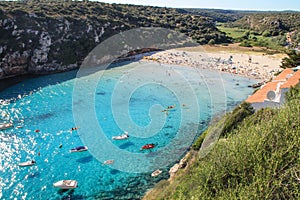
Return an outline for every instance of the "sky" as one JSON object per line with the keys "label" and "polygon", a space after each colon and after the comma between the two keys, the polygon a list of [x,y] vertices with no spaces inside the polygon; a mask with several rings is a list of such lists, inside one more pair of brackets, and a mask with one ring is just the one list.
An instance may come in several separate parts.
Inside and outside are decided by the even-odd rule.
{"label": "sky", "polygon": [[155,0],[98,0],[98,1],[110,3],[134,4],[139,5],[147,5],[164,7],[185,8],[211,8],[222,9],[243,10],[276,10],[280,11],[285,10],[293,10],[300,11],[300,0],[159,0],[161,1]]}

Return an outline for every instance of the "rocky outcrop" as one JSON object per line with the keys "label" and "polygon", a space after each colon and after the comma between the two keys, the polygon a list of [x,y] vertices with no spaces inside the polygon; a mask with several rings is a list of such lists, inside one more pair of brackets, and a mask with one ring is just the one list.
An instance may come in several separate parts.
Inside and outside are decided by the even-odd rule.
{"label": "rocky outcrop", "polygon": [[180,161],[180,162],[175,164],[170,168],[169,173],[170,176],[169,181],[171,181],[174,177],[178,171],[179,169],[183,169],[186,168],[187,164],[188,166],[188,160],[192,157],[194,156],[192,152],[191,154],[191,151],[187,153]]}
{"label": "rocky outcrop", "polygon": [[[80,63],[83,59],[96,44],[100,42],[100,38],[105,35],[105,30],[111,28],[106,21],[100,22],[96,20],[92,22],[89,20],[74,19],[61,16],[49,16],[33,11],[25,11],[17,10],[7,11],[0,11],[0,30],[1,34],[0,43],[0,79],[8,77],[26,74],[45,74],[55,72],[70,70],[78,67]],[[118,26],[114,26],[115,34],[122,29]]]}

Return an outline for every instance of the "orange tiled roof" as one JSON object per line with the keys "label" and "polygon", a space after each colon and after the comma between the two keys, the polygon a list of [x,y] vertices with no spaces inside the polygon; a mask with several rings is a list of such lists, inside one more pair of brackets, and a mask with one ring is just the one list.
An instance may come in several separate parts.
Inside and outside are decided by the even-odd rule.
{"label": "orange tiled roof", "polygon": [[286,80],[287,76],[287,75],[295,73],[294,72],[292,69],[288,68],[285,69],[277,76],[272,80],[275,81],[279,81]]}
{"label": "orange tiled roof", "polygon": [[294,86],[299,83],[300,75],[300,70],[298,70],[298,71],[294,73],[292,77],[290,78],[282,85],[281,86],[280,88],[289,88],[293,86]]}
{"label": "orange tiled roof", "polygon": [[269,82],[265,85],[255,93],[247,98],[246,101],[247,102],[249,103],[264,102],[264,101],[267,97],[267,93],[271,90],[275,91],[277,87],[278,82]]}

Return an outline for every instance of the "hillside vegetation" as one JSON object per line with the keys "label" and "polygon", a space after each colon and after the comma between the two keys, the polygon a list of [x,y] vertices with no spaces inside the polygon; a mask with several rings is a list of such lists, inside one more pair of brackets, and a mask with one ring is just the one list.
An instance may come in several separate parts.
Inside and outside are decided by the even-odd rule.
{"label": "hillside vegetation", "polygon": [[257,13],[249,15],[246,15],[240,19],[239,19],[235,21],[230,24],[231,26],[236,27],[242,28],[255,31],[260,34],[264,34],[268,35],[275,36],[288,32],[294,31],[296,30],[300,31],[300,13],[298,12],[265,12],[261,13]]}
{"label": "hillside vegetation", "polygon": [[219,30],[226,33],[226,35],[232,38],[234,42],[241,42],[241,46],[249,47],[254,46],[266,47],[271,49],[275,49],[280,51],[284,51],[283,47],[288,46],[292,48],[298,48],[300,41],[300,12],[292,11],[247,11],[233,10],[211,9],[179,9],[179,12],[186,13],[195,14],[212,18],[218,25]]}
{"label": "hillside vegetation", "polygon": [[17,1],[12,2],[0,2],[0,79],[13,76],[28,74],[45,74],[53,72],[64,71],[79,67],[82,61],[93,48],[108,38],[119,33],[135,28],[144,27],[159,27],[174,30],[182,33],[192,38],[200,44],[229,42],[228,37],[217,29],[214,22],[211,18],[201,16],[187,13],[180,13],[176,9],[145,6],[124,5],[95,2],[90,2],[34,1],[23,2]]}
{"label": "hillside vegetation", "polygon": [[214,21],[219,22],[233,22],[239,19],[248,14],[252,14],[259,13],[259,11],[248,11],[232,10],[214,9],[193,8],[192,8],[187,8],[189,9],[178,9],[179,12],[186,13],[195,14],[212,18]]}
{"label": "hillside vegetation", "polygon": [[300,66],[300,52],[296,52],[295,50],[290,50],[292,51],[287,51],[287,57],[283,58],[281,66],[283,68],[293,68],[299,66]]}
{"label": "hillside vegetation", "polygon": [[236,42],[242,42],[241,46],[261,46],[268,47],[273,49],[277,49],[284,46],[288,46],[292,48],[298,48],[300,41],[300,12],[255,12],[253,13],[244,13],[243,17],[241,17],[234,21],[228,21],[222,24],[219,28],[222,31],[226,32],[227,35],[234,38]]}
{"label": "hillside vegetation", "polygon": [[[263,109],[251,114],[246,106],[241,106],[230,114],[226,115],[224,119],[219,122],[230,121],[234,122],[241,113],[243,109],[248,113],[242,121],[238,121],[238,127],[232,126],[224,137],[220,139],[207,156],[200,158],[201,152],[195,153],[196,160],[186,169],[180,170],[171,183],[167,181],[160,182],[156,188],[145,197],[145,199],[243,199],[300,199],[300,193],[300,123],[300,86],[297,87],[293,88],[288,92],[286,105],[279,109]],[[213,127],[229,127],[218,124]]]}
{"label": "hillside vegetation", "polygon": [[178,9],[146,6],[141,6],[118,4],[110,4],[98,2],[52,2],[54,1],[46,2],[36,2],[31,2],[26,3],[18,2],[1,2],[0,5],[1,14],[6,13],[12,15],[26,15],[26,13],[35,13],[38,17],[39,15],[54,19],[64,18],[83,21],[94,22],[94,19],[98,21],[99,25],[109,22],[117,26],[123,26],[122,30],[126,30],[130,28],[143,27],[160,27],[174,29],[186,34],[195,39],[200,43],[205,44],[211,39],[215,39],[216,42],[225,42],[226,38],[224,34],[220,33],[215,27],[212,19],[198,15],[194,15],[186,13],[181,13],[176,10]]}

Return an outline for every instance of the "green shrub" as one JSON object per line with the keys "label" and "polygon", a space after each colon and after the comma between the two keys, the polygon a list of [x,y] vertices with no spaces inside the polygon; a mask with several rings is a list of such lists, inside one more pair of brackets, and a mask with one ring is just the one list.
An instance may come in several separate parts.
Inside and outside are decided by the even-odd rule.
{"label": "green shrub", "polygon": [[216,43],[214,39],[210,39],[208,43],[210,45],[214,45]]}
{"label": "green shrub", "polygon": [[242,36],[242,39],[247,39],[245,40],[249,39],[250,33],[250,31],[245,31]]}
{"label": "green shrub", "polygon": [[197,138],[197,140],[193,143],[192,148],[195,150],[199,150],[200,149],[203,142],[205,138],[208,133],[208,130],[206,130],[200,135],[201,136]]}
{"label": "green shrub", "polygon": [[245,40],[243,40],[239,46],[248,47],[252,47],[251,43],[249,41]]}
{"label": "green shrub", "polygon": [[293,51],[288,51],[287,53],[288,57],[283,58],[281,66],[283,68],[292,68],[300,65],[300,53],[295,51],[296,50],[291,50]]}
{"label": "green shrub", "polygon": [[288,102],[292,102],[296,100],[296,101],[300,99],[300,84],[298,84],[294,87],[292,87],[288,90],[290,91],[285,94],[285,98]]}
{"label": "green shrub", "polygon": [[271,35],[270,31],[269,30],[265,30],[262,34],[263,37],[270,37]]}
{"label": "green shrub", "polygon": [[221,132],[221,136],[225,136],[231,131],[237,127],[246,117],[252,115],[254,112],[254,110],[250,103],[244,102],[241,104],[232,111],[233,112],[225,116],[225,120],[222,131]]}
{"label": "green shrub", "polygon": [[251,31],[250,34],[256,36],[260,35],[259,34],[259,33],[255,31]]}

